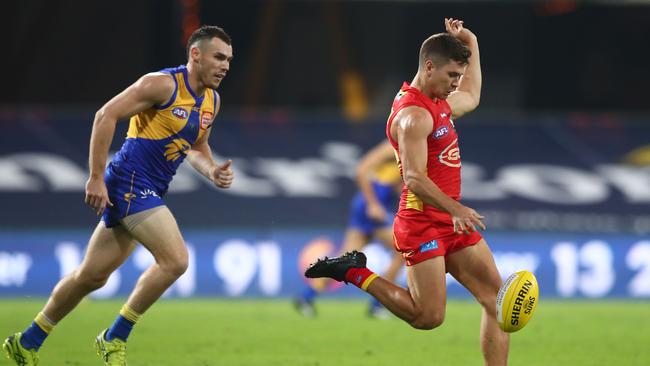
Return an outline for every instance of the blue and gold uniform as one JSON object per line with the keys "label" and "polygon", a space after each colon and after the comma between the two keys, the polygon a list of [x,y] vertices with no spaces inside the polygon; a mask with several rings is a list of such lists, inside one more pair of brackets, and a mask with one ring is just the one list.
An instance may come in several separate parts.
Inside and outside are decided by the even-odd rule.
{"label": "blue and gold uniform", "polygon": [[379,166],[375,174],[372,184],[373,189],[378,200],[389,215],[385,221],[374,221],[366,214],[367,202],[364,196],[361,192],[357,193],[353,199],[351,205],[349,223],[349,227],[360,230],[366,235],[371,235],[374,231],[378,229],[392,226],[393,218],[392,214],[397,210],[395,206],[399,197],[401,185],[401,179],[398,167],[395,162],[387,162]]}
{"label": "blue and gold uniform", "polygon": [[191,88],[188,81],[188,72],[185,66],[160,70],[174,77],[176,87],[169,101],[163,105],[156,105],[131,117],[126,140],[105,171],[105,177],[109,198],[114,206],[106,209],[102,218],[108,228],[115,226],[125,217],[164,204],[162,198],[178,168],[185,158],[188,151],[195,142],[204,135],[212,123],[218,105],[218,93],[212,89],[206,89],[203,96],[197,96]]}

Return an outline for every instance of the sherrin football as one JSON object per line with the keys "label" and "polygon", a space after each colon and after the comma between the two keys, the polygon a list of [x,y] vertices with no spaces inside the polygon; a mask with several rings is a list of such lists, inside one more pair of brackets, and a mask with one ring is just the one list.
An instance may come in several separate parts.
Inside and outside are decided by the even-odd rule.
{"label": "sherrin football", "polygon": [[533,315],[539,300],[539,289],[537,281],[533,273],[529,271],[523,270],[510,275],[505,281],[499,291],[497,297],[497,318],[500,328],[504,331],[509,333],[517,331],[521,329],[529,322]]}

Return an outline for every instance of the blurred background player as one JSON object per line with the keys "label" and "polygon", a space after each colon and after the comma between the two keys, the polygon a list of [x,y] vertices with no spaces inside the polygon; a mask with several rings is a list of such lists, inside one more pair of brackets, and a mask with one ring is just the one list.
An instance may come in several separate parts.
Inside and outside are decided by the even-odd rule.
{"label": "blurred background player", "polygon": [[[386,140],[369,151],[361,158],[356,171],[356,180],[359,190],[352,200],[348,225],[339,254],[355,250],[361,250],[373,240],[377,240],[387,247],[393,254],[392,260],[383,275],[388,280],[395,281],[404,263],[402,256],[394,251],[392,226],[393,222],[393,214],[402,184],[398,166],[395,161],[395,154],[390,142]],[[294,302],[296,309],[305,316],[314,316],[316,312],[314,305],[315,298],[329,287],[332,281],[328,278],[319,278],[314,280]],[[389,316],[385,309],[377,299],[373,298],[368,309],[368,316],[382,318]]]}
{"label": "blurred background player", "polygon": [[461,161],[458,139],[453,121],[476,108],[479,104],[482,81],[477,37],[458,20],[445,19],[446,33],[435,34],[423,42],[420,52],[418,71],[411,84],[404,83],[394,100],[386,130],[390,142],[398,154],[404,183],[404,187],[394,225],[395,245],[406,261],[408,289],[401,288],[377,275],[367,268],[365,254],[355,251],[336,258],[320,260],[306,270],[306,277],[328,277],[351,283],[373,295],[388,309],[416,329],[433,329],[441,325],[445,317],[446,297],[446,271],[471,292],[483,308],[480,331],[481,347],[486,365],[507,365],[509,338],[499,327],[496,317],[496,297],[502,282],[491,251],[478,231],[485,228],[481,215],[474,210],[460,203]]}
{"label": "blurred background player", "polygon": [[[230,37],[220,28],[215,26],[203,26],[192,34],[187,42],[188,64],[146,75],[105,104],[96,114],[90,142],[90,176],[87,182],[85,202],[102,218],[89,241],[86,254],[80,266],[57,284],[44,308],[36,316],[30,327],[7,338],[2,346],[8,357],[21,366],[38,364],[38,349],[52,330],[89,293],[103,286],[111,275],[131,254],[137,241],[150,251],[156,262],[143,273],[113,324],[96,337],[95,346],[105,365],[126,365],[126,341],[134,325],[142,315],[188,268],[188,251],[175,219],[162,199],[175,172],[186,157],[194,168],[220,188],[229,188],[233,179],[230,160],[221,166],[214,162],[208,140],[214,119],[220,108],[220,100],[216,90],[227,73],[233,56]],[[126,140],[107,168],[106,166],[108,151],[115,132],[117,121],[131,117]]]}

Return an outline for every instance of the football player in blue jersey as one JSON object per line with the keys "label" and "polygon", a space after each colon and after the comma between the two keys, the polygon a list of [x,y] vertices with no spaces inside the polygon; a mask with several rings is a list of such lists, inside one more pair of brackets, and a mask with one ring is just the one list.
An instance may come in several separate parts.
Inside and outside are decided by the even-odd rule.
{"label": "football player in blue jersey", "polygon": [[[174,217],[163,201],[168,185],[181,162],[187,158],[193,167],[220,188],[229,188],[233,180],[230,160],[220,165],[214,161],[208,141],[213,121],[220,108],[219,96],[216,90],[229,70],[233,55],[230,37],[218,26],[203,26],[192,34],[187,43],[187,65],[147,74],[109,101],[96,113],[91,136],[89,157],[90,175],[86,185],[85,201],[101,219],[89,241],[87,251],[80,266],[56,285],[47,303],[28,328],[7,338],[2,345],[9,358],[19,365],[37,365],[39,348],[53,328],[89,293],[103,286],[110,276],[130,255],[138,242],[151,252],[156,261],[141,276],[113,324],[96,336],[95,346],[105,365],[126,365],[126,341],[134,325],[145,311],[184,273],[188,265],[188,251]],[[117,122],[126,118],[131,118],[126,141],[107,167],[108,151],[113,138]]]}

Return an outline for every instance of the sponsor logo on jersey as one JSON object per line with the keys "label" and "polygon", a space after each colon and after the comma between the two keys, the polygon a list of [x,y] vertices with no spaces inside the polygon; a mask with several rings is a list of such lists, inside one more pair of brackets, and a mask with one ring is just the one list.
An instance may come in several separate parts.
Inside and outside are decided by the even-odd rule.
{"label": "sponsor logo on jersey", "polygon": [[175,116],[180,119],[187,119],[189,115],[187,110],[184,109],[180,107],[177,107],[172,110],[172,114]]}
{"label": "sponsor logo on jersey", "polygon": [[213,117],[213,113],[210,111],[203,111],[201,115],[201,129],[206,129],[210,127],[212,123]]}
{"label": "sponsor logo on jersey", "polygon": [[449,130],[447,126],[440,126],[434,133],[434,137],[435,139],[439,139],[447,135],[449,131]]}
{"label": "sponsor logo on jersey", "polygon": [[439,161],[443,164],[452,167],[461,167],[460,153],[458,144],[458,140],[456,137],[439,155]]}
{"label": "sponsor logo on jersey", "polygon": [[436,240],[433,240],[420,245],[420,252],[423,253],[432,250],[438,249],[438,245]]}
{"label": "sponsor logo on jersey", "polygon": [[145,189],[147,190],[141,190],[140,193],[140,198],[145,199],[150,196],[153,197],[159,197],[159,195],[154,191],[150,189]]}

